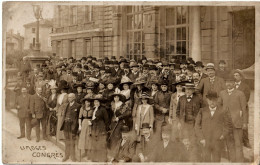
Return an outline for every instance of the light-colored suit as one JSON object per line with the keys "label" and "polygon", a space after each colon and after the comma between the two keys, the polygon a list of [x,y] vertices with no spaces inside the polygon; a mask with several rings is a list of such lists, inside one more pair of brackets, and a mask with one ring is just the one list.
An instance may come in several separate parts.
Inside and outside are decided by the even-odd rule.
{"label": "light-colored suit", "polygon": [[[153,127],[154,119],[154,111],[152,106],[148,104],[145,108],[143,105],[144,104],[142,104],[138,106],[137,111],[136,122],[135,124],[137,128],[137,135],[140,135],[140,128],[141,128],[143,123],[149,123],[150,127]],[[145,110],[142,110],[143,109]]]}

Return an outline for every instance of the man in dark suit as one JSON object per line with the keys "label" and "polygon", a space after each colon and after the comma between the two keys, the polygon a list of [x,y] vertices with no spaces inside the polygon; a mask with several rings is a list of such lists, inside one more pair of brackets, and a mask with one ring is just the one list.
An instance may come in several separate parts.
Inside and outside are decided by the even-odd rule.
{"label": "man in dark suit", "polygon": [[34,86],[31,84],[31,80],[29,79],[27,79],[26,82],[26,87],[28,94],[33,95],[35,94]]}
{"label": "man in dark suit", "polygon": [[131,138],[129,133],[129,129],[128,126],[124,125],[121,129],[122,137],[123,138],[119,141],[118,142],[115,148],[115,149],[112,154],[112,158],[111,161],[114,162],[122,162],[120,163],[127,162],[131,162],[132,160],[132,158],[135,152],[135,143]]}
{"label": "man in dark suit", "polygon": [[151,132],[149,123],[143,123],[142,126],[141,130],[142,132],[141,136],[141,140],[137,142],[136,146],[136,150],[135,154],[133,158],[133,162],[148,162],[152,161],[152,152],[154,149],[156,142],[158,142],[159,139],[154,136]]}
{"label": "man in dark suit", "polygon": [[176,116],[179,121],[177,125],[178,129],[182,131],[182,137],[185,133],[189,139],[191,145],[193,149],[192,151],[193,159],[192,161],[198,161],[199,157],[198,157],[196,140],[194,130],[194,126],[196,117],[199,111],[202,106],[202,101],[201,97],[200,97],[194,93],[195,89],[195,88],[194,84],[190,83],[186,83],[185,86],[185,95],[181,96],[178,103],[176,111]]}
{"label": "man in dark suit", "polygon": [[228,109],[230,111],[232,122],[232,130],[233,134],[227,137],[227,144],[230,155],[230,158],[231,162],[242,162],[244,161],[243,148],[243,130],[247,129],[247,125],[248,121],[247,122],[246,104],[247,106],[246,99],[244,93],[236,89],[235,88],[235,82],[233,76],[227,78],[226,81],[227,90],[224,90],[220,92],[219,96],[219,103],[222,104],[224,109]]}
{"label": "man in dark suit", "polygon": [[43,139],[46,140],[47,140],[46,131],[46,125],[47,123],[46,118],[47,110],[44,98],[42,95],[42,88],[36,88],[36,94],[35,94],[30,97],[30,109],[32,114],[32,118],[35,118],[37,120],[36,131],[36,142],[39,142],[40,140],[40,123],[42,126],[42,131]]}
{"label": "man in dark suit", "polygon": [[207,70],[208,77],[202,79],[197,87],[198,91],[202,93],[203,99],[206,103],[206,94],[210,91],[212,90],[217,92],[218,95],[219,93],[219,92],[225,89],[226,89],[224,80],[222,78],[218,77],[215,75],[215,71],[214,64],[212,63],[208,63],[206,67],[206,72]]}
{"label": "man in dark suit", "polygon": [[76,136],[78,129],[79,126],[78,121],[79,113],[81,105],[75,102],[75,95],[74,93],[70,93],[68,96],[68,100],[69,102],[64,113],[65,114],[62,120],[63,120],[62,125],[60,130],[64,132],[65,140],[65,156],[62,161],[64,162],[64,161],[68,160],[71,155],[71,159],[74,163],[76,161],[75,154],[75,146]]}
{"label": "man in dark suit", "polygon": [[26,136],[28,140],[31,140],[31,120],[30,103],[30,98],[28,92],[27,94],[27,89],[24,87],[22,87],[21,91],[21,95],[19,96],[18,97],[16,101],[16,107],[18,111],[18,115],[20,128],[20,133],[21,133],[19,137],[16,138],[20,139],[25,137],[25,124],[26,126]]}
{"label": "man in dark suit", "polygon": [[185,147],[181,142],[177,141],[171,141],[171,136],[170,138],[171,132],[171,126],[167,125],[164,125],[162,128],[162,134],[161,132],[162,138],[162,140],[158,141],[158,142],[155,146],[154,150],[150,151],[153,152],[152,157],[152,161],[155,162],[184,162],[186,161],[186,157],[184,149]]}
{"label": "man in dark suit", "polygon": [[[248,85],[246,83],[244,79],[243,75],[239,69],[238,69],[233,72],[233,73],[235,80],[235,87],[236,89],[241,91],[245,94],[247,105],[246,111],[248,118],[249,116],[249,109],[248,104],[250,97],[250,89]],[[245,147],[251,148],[251,146],[249,142],[248,133],[248,129],[244,129],[243,132],[243,142]]]}
{"label": "man in dark suit", "polygon": [[207,98],[208,106],[201,108],[196,118],[195,127],[195,132],[196,136],[197,136],[202,148],[202,153],[203,161],[206,162],[220,162],[221,158],[221,153],[223,146],[223,141],[227,136],[227,135],[231,133],[232,129],[230,112],[226,109],[224,109],[220,106],[217,105],[218,101],[218,97],[216,92],[212,91],[210,91],[206,96]]}

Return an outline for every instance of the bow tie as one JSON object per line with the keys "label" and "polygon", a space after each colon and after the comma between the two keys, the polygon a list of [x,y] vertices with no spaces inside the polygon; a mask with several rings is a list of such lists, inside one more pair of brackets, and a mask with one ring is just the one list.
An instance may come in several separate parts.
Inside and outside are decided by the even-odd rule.
{"label": "bow tie", "polygon": [[190,97],[190,96],[186,98],[188,99],[193,99]]}

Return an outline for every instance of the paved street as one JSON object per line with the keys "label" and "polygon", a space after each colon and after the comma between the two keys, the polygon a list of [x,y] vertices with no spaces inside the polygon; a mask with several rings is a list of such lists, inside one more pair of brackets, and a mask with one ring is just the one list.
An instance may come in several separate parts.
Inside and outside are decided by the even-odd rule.
{"label": "paved street", "polygon": [[[32,139],[33,140],[29,141],[25,138],[21,139],[16,139],[20,135],[19,128],[19,122],[16,114],[12,113],[7,110],[3,115],[3,163],[31,163],[35,162],[40,163],[53,162],[53,163],[57,162],[61,162],[64,155],[63,151],[53,143],[49,141],[43,141],[41,140],[38,144],[36,141],[35,130],[32,131]],[[252,90],[249,103],[249,137],[251,145],[254,146],[253,141],[254,131],[253,133],[254,124],[253,120],[254,116],[254,106],[253,102],[254,98],[254,93]],[[244,148],[244,155],[248,161],[252,156],[252,150]],[[227,162],[229,161],[223,158],[222,157],[221,162]],[[77,149],[76,153],[78,160],[79,154]],[[83,162],[88,160],[82,159],[82,163]],[[17,162],[13,162],[14,159]],[[13,160],[11,161],[8,160]]]}
{"label": "paved street", "polygon": [[[36,163],[57,162],[61,162],[62,159],[64,155],[64,152],[59,148],[52,143],[48,141],[41,141],[37,143],[36,141],[35,130],[32,131],[32,139],[33,140],[29,141],[25,138],[21,139],[17,139],[17,138],[20,134],[19,129],[19,122],[17,117],[12,113],[8,111],[4,111],[7,113],[3,113],[3,144],[2,142],[3,148],[3,163],[14,163],[18,164],[23,163],[31,163],[38,162]],[[15,162],[13,161],[16,160]]]}

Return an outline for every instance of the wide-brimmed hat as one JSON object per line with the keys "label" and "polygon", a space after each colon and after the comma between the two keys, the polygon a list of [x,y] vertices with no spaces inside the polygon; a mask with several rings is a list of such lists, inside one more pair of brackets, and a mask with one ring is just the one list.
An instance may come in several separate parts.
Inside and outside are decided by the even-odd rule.
{"label": "wide-brimmed hat", "polygon": [[76,85],[75,83],[73,87],[76,88],[80,87],[83,88],[83,84],[81,83],[76,83]]}
{"label": "wide-brimmed hat", "polygon": [[195,85],[192,83],[186,83],[185,86],[186,89],[195,89]]}
{"label": "wide-brimmed hat", "polygon": [[124,95],[120,93],[115,91],[110,97],[111,97],[111,101],[115,96],[118,96],[121,101],[124,102],[125,102],[126,98],[125,95]]}
{"label": "wide-brimmed hat", "polygon": [[130,78],[126,77],[128,76],[123,76],[121,80],[120,85],[127,84],[132,85],[130,84],[134,84],[133,83]]}
{"label": "wide-brimmed hat", "polygon": [[154,80],[150,81],[151,86],[152,85],[154,84],[158,86],[159,86],[159,81],[157,80]]}
{"label": "wide-brimmed hat", "polygon": [[95,101],[93,100],[105,101],[106,100],[103,96],[102,94],[98,94],[96,95],[92,98],[89,99],[92,100]]}
{"label": "wide-brimmed hat", "polygon": [[210,90],[206,95],[206,98],[211,99],[209,100],[213,99],[217,99],[218,97],[218,95],[216,91],[214,91]]}
{"label": "wide-brimmed hat", "polygon": [[141,85],[146,83],[147,82],[143,79],[140,78],[136,80],[134,84],[135,85]]}
{"label": "wide-brimmed hat", "polygon": [[206,68],[206,70],[211,69],[215,70],[214,64],[212,63],[207,63]]}
{"label": "wide-brimmed hat", "polygon": [[168,87],[169,81],[165,80],[162,80],[158,83],[161,85],[167,85]]}
{"label": "wide-brimmed hat", "polygon": [[80,102],[83,103],[87,100],[88,101],[90,102],[93,101],[93,98],[89,97],[85,97],[81,99]]}
{"label": "wide-brimmed hat", "polygon": [[149,70],[158,70],[158,68],[154,65],[150,65],[149,68]]}

